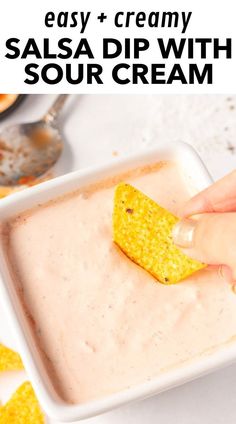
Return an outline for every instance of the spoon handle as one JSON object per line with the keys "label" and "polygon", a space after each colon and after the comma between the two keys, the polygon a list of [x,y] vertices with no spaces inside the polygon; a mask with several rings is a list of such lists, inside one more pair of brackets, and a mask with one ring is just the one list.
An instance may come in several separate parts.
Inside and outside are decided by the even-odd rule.
{"label": "spoon handle", "polygon": [[52,123],[56,120],[59,113],[63,107],[66,100],[69,95],[70,94],[62,94],[58,96],[52,105],[42,119],[44,121],[51,124]]}

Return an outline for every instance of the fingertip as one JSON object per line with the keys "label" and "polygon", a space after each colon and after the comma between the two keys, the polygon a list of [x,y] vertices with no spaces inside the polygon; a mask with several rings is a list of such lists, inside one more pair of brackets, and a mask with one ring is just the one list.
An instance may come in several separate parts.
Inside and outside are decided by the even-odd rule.
{"label": "fingertip", "polygon": [[184,206],[180,212],[180,216],[184,218],[187,218],[197,214],[206,213],[212,212],[212,206],[210,203],[209,199],[202,194],[204,193],[199,193],[188,201],[187,202]]}
{"label": "fingertip", "polygon": [[193,243],[194,233],[196,226],[197,222],[193,220],[189,219],[182,219],[175,225],[172,231],[173,242],[179,247],[188,249],[192,247],[193,247]]}

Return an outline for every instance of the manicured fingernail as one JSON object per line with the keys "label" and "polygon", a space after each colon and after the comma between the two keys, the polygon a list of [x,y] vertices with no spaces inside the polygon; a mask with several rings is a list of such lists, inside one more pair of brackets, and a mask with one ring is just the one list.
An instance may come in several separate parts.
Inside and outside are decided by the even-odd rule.
{"label": "manicured fingernail", "polygon": [[174,227],[172,231],[173,240],[176,245],[183,248],[189,248],[193,247],[193,243],[194,233],[196,227],[197,221],[190,219],[183,219],[177,223]]}

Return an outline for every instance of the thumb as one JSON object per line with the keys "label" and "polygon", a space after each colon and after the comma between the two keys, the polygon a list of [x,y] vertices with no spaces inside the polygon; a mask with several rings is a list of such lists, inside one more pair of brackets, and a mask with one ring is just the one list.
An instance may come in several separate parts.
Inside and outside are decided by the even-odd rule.
{"label": "thumb", "polygon": [[236,213],[210,213],[198,215],[188,219],[182,219],[176,225],[173,230],[173,242],[179,247],[188,255],[204,263],[214,265],[226,265],[231,268],[234,279],[236,276]]}

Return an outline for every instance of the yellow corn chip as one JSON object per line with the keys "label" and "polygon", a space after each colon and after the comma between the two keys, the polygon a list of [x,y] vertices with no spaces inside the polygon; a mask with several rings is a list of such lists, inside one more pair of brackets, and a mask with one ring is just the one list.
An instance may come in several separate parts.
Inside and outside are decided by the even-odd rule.
{"label": "yellow corn chip", "polygon": [[121,182],[116,188],[114,201],[113,222],[113,237],[115,242],[129,258],[149,272],[157,279],[164,284],[171,284],[179,282],[196,271],[206,267],[203,264],[188,257],[177,248],[172,241],[172,228],[178,222],[178,218],[173,215],[142,193],[130,185]]}
{"label": "yellow corn chip", "polygon": [[23,368],[23,364],[19,355],[19,354],[4,346],[5,345],[0,344],[0,371],[11,371],[15,370],[15,371],[24,369]]}
{"label": "yellow corn chip", "polygon": [[0,198],[3,198],[12,193],[15,191],[14,189],[7,187],[0,186]]}
{"label": "yellow corn chip", "polygon": [[36,398],[32,387],[29,382],[25,382],[20,386],[10,399],[4,406],[0,408],[0,424],[44,424],[45,420],[44,415],[40,408],[37,398]]}

